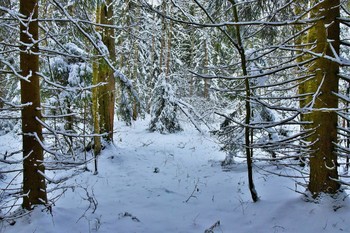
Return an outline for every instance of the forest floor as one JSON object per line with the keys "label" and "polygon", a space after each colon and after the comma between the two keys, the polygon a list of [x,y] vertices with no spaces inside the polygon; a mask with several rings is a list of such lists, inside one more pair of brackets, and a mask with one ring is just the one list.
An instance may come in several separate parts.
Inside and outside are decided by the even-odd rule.
{"label": "forest floor", "polygon": [[[164,135],[147,131],[147,121],[138,121],[131,127],[122,126],[118,123],[115,144],[105,149],[98,161],[98,174],[94,176],[93,172],[83,172],[66,182],[67,186],[77,186],[73,189],[69,189],[56,201],[51,214],[39,207],[29,215],[16,220],[12,227],[7,221],[0,222],[0,233],[87,233],[91,232],[108,233],[180,233],[204,232],[245,233],[269,233],[286,232],[291,233],[350,232],[350,206],[346,191],[339,198],[321,197],[317,203],[308,201],[304,196],[296,191],[295,181],[290,178],[279,177],[255,168],[254,178],[260,199],[257,203],[252,203],[247,184],[247,175],[244,161],[238,161],[228,168],[223,169],[220,163],[226,155],[219,150],[219,146],[209,134],[201,134],[190,126],[180,133]],[[20,146],[13,137],[6,135],[0,137],[0,148]],[[275,173],[284,174],[285,168],[269,163],[258,164]],[[93,171],[93,162],[88,167]],[[55,178],[53,172],[47,175]],[[299,185],[298,191],[303,192]]]}

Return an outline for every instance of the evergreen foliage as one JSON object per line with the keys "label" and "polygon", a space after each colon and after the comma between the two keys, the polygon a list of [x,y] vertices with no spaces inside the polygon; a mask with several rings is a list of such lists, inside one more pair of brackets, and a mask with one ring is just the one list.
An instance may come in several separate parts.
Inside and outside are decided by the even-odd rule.
{"label": "evergreen foliage", "polygon": [[149,130],[153,132],[156,131],[162,133],[174,133],[182,130],[181,126],[180,126],[177,114],[178,114],[177,109],[178,109],[176,97],[174,96],[174,92],[172,86],[168,83],[163,73],[161,75],[155,87],[153,94],[151,113],[152,118],[149,126]]}
{"label": "evergreen foliage", "polygon": [[[265,1],[205,0],[182,1],[110,0],[95,1],[79,0],[23,0],[19,1],[3,0],[0,7],[0,135],[13,132],[23,137],[23,162],[24,169],[18,169],[24,178],[23,183],[8,191],[13,198],[9,203],[17,203],[17,199],[24,198],[24,209],[31,209],[33,204],[49,204],[44,180],[51,181],[45,174],[45,169],[57,170],[65,174],[69,170],[80,170],[89,160],[87,151],[93,149],[96,155],[101,152],[101,137],[113,143],[114,114],[128,125],[147,114],[152,115],[148,130],[164,134],[180,132],[185,126],[179,123],[187,118],[201,132],[200,122],[205,122],[219,140],[227,155],[223,165],[230,165],[236,157],[244,157],[247,161],[249,183],[254,201],[258,199],[253,183],[253,162],[261,160],[286,165],[300,172],[305,181],[302,185],[315,197],[322,193],[337,193],[343,181],[341,171],[349,169],[350,138],[349,108],[350,104],[350,54],[350,14],[348,0],[269,0]],[[20,153],[0,151],[1,156]],[[16,195],[30,193],[31,189],[36,190],[33,195]],[[94,160],[97,174],[97,156]],[[28,177],[34,177],[31,184]],[[300,168],[300,160],[304,167]]]}

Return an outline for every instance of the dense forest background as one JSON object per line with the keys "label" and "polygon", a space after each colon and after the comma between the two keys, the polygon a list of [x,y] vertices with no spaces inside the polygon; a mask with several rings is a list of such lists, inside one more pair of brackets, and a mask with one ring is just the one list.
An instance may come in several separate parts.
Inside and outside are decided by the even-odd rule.
{"label": "dense forest background", "polygon": [[[348,185],[350,141],[350,118],[349,113],[350,91],[350,32],[350,3],[345,0],[273,0],[259,1],[229,0],[191,1],[171,0],[157,1],[135,0],[20,0],[2,0],[0,6],[0,135],[14,133],[14,140],[22,140],[22,148],[12,151],[0,150],[0,182],[0,219],[10,220],[24,214],[15,210],[19,207],[29,211],[39,204],[51,209],[55,200],[48,198],[48,193],[65,190],[64,183],[79,173],[88,171],[87,164],[94,164],[93,174],[99,174],[98,158],[105,148],[118,144],[115,134],[115,120],[131,127],[138,119],[149,119],[149,131],[164,134],[176,133],[186,129],[181,123],[188,121],[200,132],[210,131],[227,155],[221,165],[228,169],[237,157],[247,164],[248,185],[252,200],[258,202],[259,196],[254,184],[253,169],[255,162],[277,163],[295,172],[283,174],[297,180],[297,184],[305,189],[304,195],[316,200],[321,194],[336,194]],[[47,171],[55,171],[59,178],[48,177]]]}

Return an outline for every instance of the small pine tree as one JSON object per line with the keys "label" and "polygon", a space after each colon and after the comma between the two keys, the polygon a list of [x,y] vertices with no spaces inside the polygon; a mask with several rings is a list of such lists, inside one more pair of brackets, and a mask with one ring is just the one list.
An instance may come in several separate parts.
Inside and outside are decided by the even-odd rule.
{"label": "small pine tree", "polygon": [[129,126],[131,125],[133,117],[133,103],[131,99],[131,95],[127,89],[123,86],[122,85],[120,100],[118,112],[118,114],[122,121],[123,121]]}
{"label": "small pine tree", "polygon": [[152,118],[149,126],[149,130],[153,132],[157,131],[161,133],[175,133],[182,130],[178,120],[177,113],[177,108],[178,108],[176,100],[172,86],[166,81],[164,74],[162,74],[159,79],[154,89],[153,94],[153,99],[151,109],[151,116]]}

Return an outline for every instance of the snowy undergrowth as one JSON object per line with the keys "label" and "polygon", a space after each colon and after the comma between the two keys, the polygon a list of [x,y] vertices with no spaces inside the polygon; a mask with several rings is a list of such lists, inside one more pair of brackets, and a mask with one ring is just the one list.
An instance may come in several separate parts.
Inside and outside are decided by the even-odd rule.
{"label": "snowy undergrowth", "polygon": [[[301,195],[293,191],[295,186],[293,180],[255,172],[256,187],[261,198],[258,203],[252,203],[247,186],[246,168],[244,163],[236,163],[227,171],[223,171],[220,165],[225,156],[216,143],[207,135],[200,134],[189,126],[179,133],[164,135],[147,131],[148,121],[138,121],[131,127],[121,127],[119,122],[118,133],[115,138],[115,145],[105,149],[99,159],[99,171],[98,176],[86,171],[68,182],[77,185],[76,189],[67,191],[54,205],[52,215],[38,208],[30,215],[17,220],[13,227],[4,222],[0,225],[0,232],[13,233],[43,232],[72,233],[100,232],[105,233],[127,233],[204,232],[212,227],[212,232],[239,233],[257,232],[261,233],[282,232],[298,233],[323,232],[350,232],[350,225],[347,221],[350,217],[348,200],[323,198],[318,203],[306,202]],[[275,172],[279,172],[277,167],[269,166]]]}

